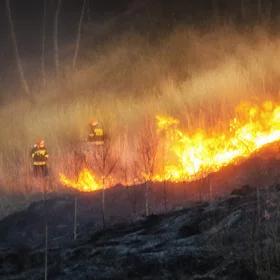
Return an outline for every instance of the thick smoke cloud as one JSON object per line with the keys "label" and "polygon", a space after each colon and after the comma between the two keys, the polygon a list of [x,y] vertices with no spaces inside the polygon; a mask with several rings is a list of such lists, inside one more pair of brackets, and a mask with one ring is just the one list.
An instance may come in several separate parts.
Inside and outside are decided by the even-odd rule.
{"label": "thick smoke cloud", "polygon": [[17,188],[25,185],[30,173],[29,149],[37,138],[45,138],[50,152],[50,162],[54,179],[60,170],[66,170],[74,148],[78,148],[86,137],[88,124],[91,119],[98,119],[111,136],[115,152],[122,155],[119,164],[137,162],[137,140],[146,122],[153,122],[156,114],[171,115],[181,120],[181,125],[187,130],[208,129],[231,117],[234,112],[235,105],[244,100],[279,99],[279,88],[280,68],[278,60],[280,53],[280,39],[267,30],[255,27],[244,31],[229,25],[209,30],[178,27],[169,34],[152,41],[131,32],[117,36],[95,47],[86,31],[83,36],[78,66],[73,71],[69,55],[72,46],[67,46],[60,49],[61,59],[61,75],[56,79],[49,68],[47,88],[41,88],[41,80],[35,72],[32,81],[35,94],[32,103],[23,98],[12,99],[0,108],[1,135],[0,142],[0,160],[1,185],[3,189]]}

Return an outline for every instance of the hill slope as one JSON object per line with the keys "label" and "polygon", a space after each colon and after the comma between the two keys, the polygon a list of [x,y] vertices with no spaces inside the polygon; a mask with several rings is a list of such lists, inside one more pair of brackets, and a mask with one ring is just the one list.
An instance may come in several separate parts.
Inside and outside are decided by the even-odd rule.
{"label": "hill slope", "polygon": [[[275,186],[268,189],[256,189],[246,186],[241,189],[233,192],[228,198],[215,201],[211,203],[199,203],[191,207],[163,215],[155,215],[131,224],[119,224],[104,230],[94,232],[86,231],[79,241],[53,247],[49,250],[49,279],[186,279],[257,279],[277,279],[276,275],[279,271],[279,212],[280,186]],[[0,268],[1,279],[42,279],[43,271],[43,251],[39,248],[20,247],[2,248],[0,252],[1,263]]]}

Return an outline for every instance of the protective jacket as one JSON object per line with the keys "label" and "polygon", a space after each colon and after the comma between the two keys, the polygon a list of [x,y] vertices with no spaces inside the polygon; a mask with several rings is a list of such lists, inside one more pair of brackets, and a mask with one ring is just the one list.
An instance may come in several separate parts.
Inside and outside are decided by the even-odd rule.
{"label": "protective jacket", "polygon": [[98,127],[92,127],[91,126],[90,131],[88,135],[88,141],[91,142],[92,142],[97,145],[103,145],[104,143],[104,132],[102,128]]}
{"label": "protective jacket", "polygon": [[47,149],[44,147],[42,147],[34,146],[31,153],[32,158],[34,167],[35,166],[43,166],[47,164],[48,154]]}

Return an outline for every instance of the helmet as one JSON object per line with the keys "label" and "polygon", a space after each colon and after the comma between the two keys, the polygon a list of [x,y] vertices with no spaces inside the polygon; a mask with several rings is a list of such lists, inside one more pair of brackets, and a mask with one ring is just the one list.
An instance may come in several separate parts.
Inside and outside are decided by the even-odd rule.
{"label": "helmet", "polygon": [[97,126],[98,125],[98,121],[94,120],[92,122],[91,120],[90,126]]}
{"label": "helmet", "polygon": [[44,147],[45,145],[45,141],[43,139],[39,139],[41,140],[38,140],[37,145],[39,147]]}

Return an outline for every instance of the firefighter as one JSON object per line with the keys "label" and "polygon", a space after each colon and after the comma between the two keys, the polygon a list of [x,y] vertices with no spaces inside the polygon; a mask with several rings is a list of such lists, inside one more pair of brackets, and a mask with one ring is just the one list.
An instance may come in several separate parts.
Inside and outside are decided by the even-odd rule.
{"label": "firefighter", "polygon": [[31,153],[32,161],[34,176],[37,177],[46,177],[48,174],[48,169],[47,165],[48,155],[47,149],[46,149],[44,140],[39,140],[33,147]]}
{"label": "firefighter", "polygon": [[94,143],[96,145],[103,145],[105,140],[103,128],[101,127],[97,121],[90,122],[89,127],[88,142]]}

